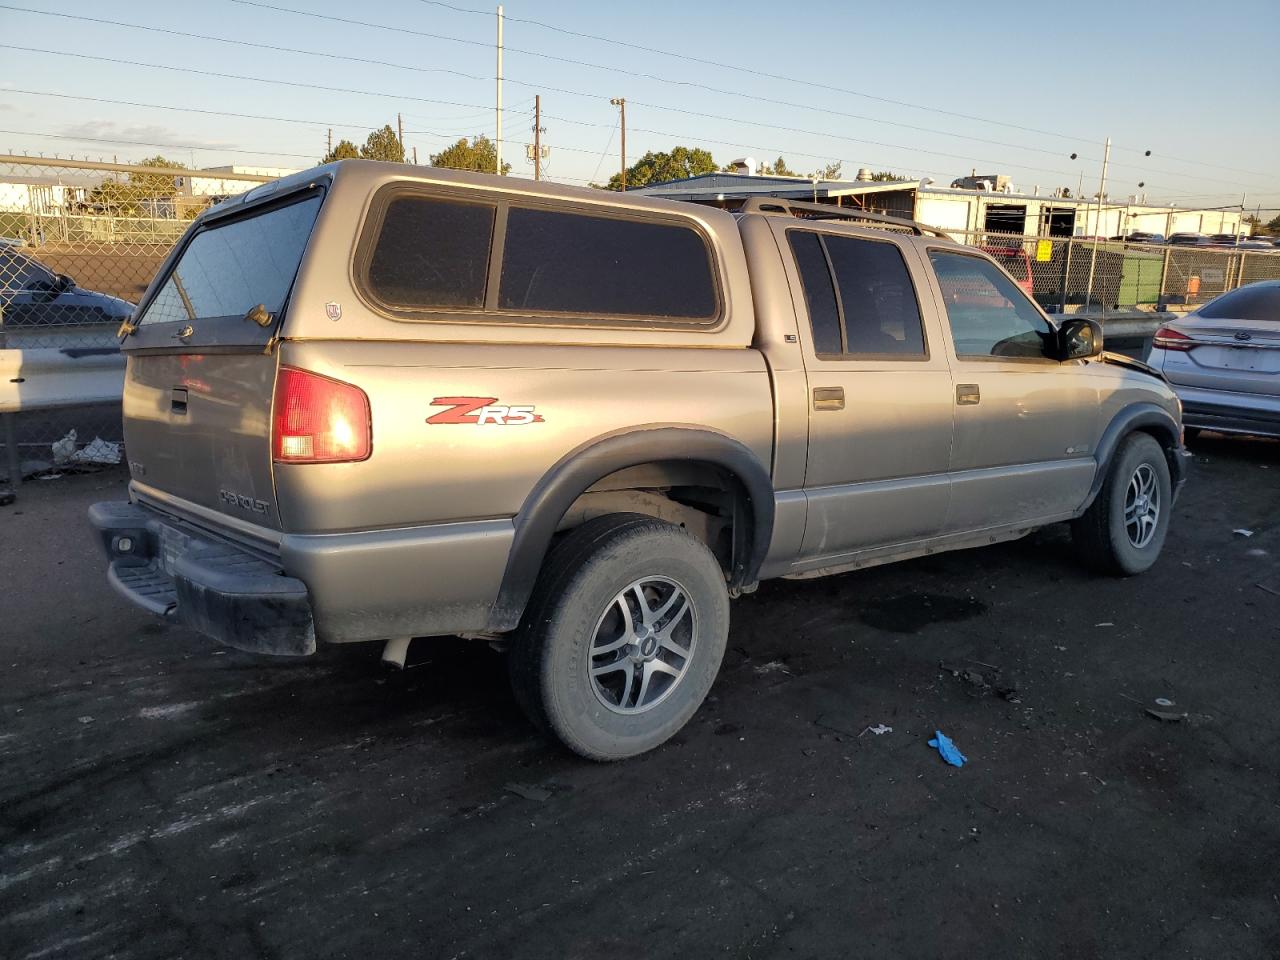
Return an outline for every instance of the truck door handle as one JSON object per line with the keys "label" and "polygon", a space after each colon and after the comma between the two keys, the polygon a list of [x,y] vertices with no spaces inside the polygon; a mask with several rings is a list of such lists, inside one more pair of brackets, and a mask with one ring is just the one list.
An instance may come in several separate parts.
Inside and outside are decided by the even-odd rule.
{"label": "truck door handle", "polygon": [[842,387],[814,387],[813,392],[813,405],[815,410],[842,410],[845,406],[845,395]]}
{"label": "truck door handle", "polygon": [[980,403],[980,389],[978,384],[956,384],[956,401],[957,405],[976,405]]}
{"label": "truck door handle", "polygon": [[183,415],[187,414],[188,400],[188,389],[184,387],[173,387],[171,394],[171,412]]}

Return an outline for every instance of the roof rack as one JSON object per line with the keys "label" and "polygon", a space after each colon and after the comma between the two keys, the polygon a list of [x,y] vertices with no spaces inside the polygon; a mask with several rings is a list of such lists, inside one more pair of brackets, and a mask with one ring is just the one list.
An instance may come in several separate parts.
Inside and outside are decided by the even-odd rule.
{"label": "roof rack", "polygon": [[856,221],[909,229],[917,236],[928,234],[950,240],[949,236],[941,230],[921,224],[910,219],[831,205],[809,202],[799,202],[775,198],[754,197],[746,199],[737,212],[742,213],[782,214],[804,219],[832,219]]}

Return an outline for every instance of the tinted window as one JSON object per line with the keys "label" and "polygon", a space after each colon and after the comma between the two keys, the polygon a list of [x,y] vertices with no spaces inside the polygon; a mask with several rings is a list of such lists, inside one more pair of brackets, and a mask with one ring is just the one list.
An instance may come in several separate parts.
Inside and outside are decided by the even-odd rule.
{"label": "tinted window", "polygon": [[1255,322],[1262,321],[1280,323],[1280,286],[1270,285],[1247,285],[1213,300],[1199,311],[1200,316],[1210,319],[1234,319]]}
{"label": "tinted window", "polygon": [[0,289],[8,292],[31,289],[38,284],[48,285],[54,281],[54,274],[30,258],[20,253],[0,250]]}
{"label": "tinted window", "polygon": [[921,320],[915,292],[899,249],[889,243],[826,234],[824,239],[838,286],[846,339],[846,353],[852,356],[869,355],[924,356],[925,352]]}
{"label": "tinted window", "polygon": [[279,312],[291,286],[322,200],[317,194],[305,200],[203,231],[191,240],[162,287],[139,320],[142,324],[231,317],[240,318],[259,303],[272,313]]}
{"label": "tinted window", "polygon": [[484,302],[495,213],[494,205],[402,195],[388,204],[364,279],[371,293],[388,306],[410,308],[481,308]]}
{"label": "tinted window", "polygon": [[701,236],[690,227],[527,208],[512,207],[509,212],[499,291],[499,308],[515,311],[548,311],[598,317],[616,316],[709,321],[717,314],[717,301],[708,248]]}
{"label": "tinted window", "polygon": [[958,356],[1045,357],[1053,329],[1003,271],[986,261],[972,256],[932,251],[930,255],[943,296]]}
{"label": "tinted window", "polygon": [[819,355],[840,355],[843,351],[838,310],[830,272],[819,235],[811,232],[789,231],[789,239],[801,278],[813,335],[815,352]]}

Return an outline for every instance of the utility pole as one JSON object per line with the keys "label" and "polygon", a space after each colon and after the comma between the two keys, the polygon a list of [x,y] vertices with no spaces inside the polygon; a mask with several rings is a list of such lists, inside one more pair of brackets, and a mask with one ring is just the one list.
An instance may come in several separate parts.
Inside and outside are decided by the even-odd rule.
{"label": "utility pole", "polygon": [[402,114],[398,112],[397,115],[397,136],[403,158],[404,152],[404,140]]}
{"label": "utility pole", "polygon": [[329,127],[327,137],[327,149],[326,156],[331,155],[333,150],[332,143],[332,129],[333,128]]}
{"label": "utility pole", "polygon": [[1104,198],[1111,145],[1111,139],[1107,137],[1105,144],[1095,224],[1085,305],[1085,311],[1089,311],[1094,284],[1098,246],[1098,236],[1101,229],[1101,220],[1102,206]]}
{"label": "utility pole", "polygon": [[541,180],[541,144],[540,137],[541,133],[540,112],[540,95],[535,95],[534,151],[534,163],[535,181]]}
{"label": "utility pole", "polygon": [[418,159],[416,146],[412,147],[413,163],[414,165],[418,165]]}
{"label": "utility pole", "polygon": [[497,8],[496,84],[496,127],[495,150],[495,174],[502,175],[502,111],[503,49],[503,8],[500,4]]}
{"label": "utility pole", "polygon": [[621,169],[620,173],[621,181],[621,190],[625,192],[627,188],[626,179],[627,170],[626,159],[626,125],[625,106],[626,102],[625,98],[615,98],[610,101],[611,105],[617,106],[620,110],[621,148]]}
{"label": "utility pole", "polygon": [[1247,199],[1247,194],[1242,194],[1240,206],[1239,216],[1235,233],[1235,240],[1237,244],[1239,243],[1245,212],[1245,207]]}

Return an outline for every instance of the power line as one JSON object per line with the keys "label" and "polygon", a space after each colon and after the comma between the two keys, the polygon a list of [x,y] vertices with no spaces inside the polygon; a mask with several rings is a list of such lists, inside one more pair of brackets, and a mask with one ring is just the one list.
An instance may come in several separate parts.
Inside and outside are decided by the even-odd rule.
{"label": "power line", "polygon": [[[827,108],[764,97],[651,74],[638,73],[633,70],[554,55],[504,44],[504,52],[524,54],[542,59],[623,74],[635,78],[701,89],[711,92],[794,109],[804,109],[840,117],[908,129],[956,139],[969,140],[1002,147],[1059,156],[1061,151],[1015,144],[835,110]],[[293,15],[386,31],[416,35],[474,46],[489,47],[489,42],[469,39],[286,7],[254,0],[232,0],[237,3]],[[975,162],[989,163],[1065,176],[1073,173],[999,160],[975,158],[901,145],[841,136],[841,139],[898,149],[913,150]],[[808,84],[839,92],[865,97],[900,106],[916,107],[972,121],[993,122],[980,117],[932,108],[821,84]],[[505,81],[533,89],[594,98],[599,95],[536,83],[521,82],[506,76]],[[637,105],[711,119],[733,119],[714,114],[702,113],[659,103],[644,103],[632,100]],[[1194,174],[1156,169],[1143,165],[1112,163],[1116,166],[1185,179],[1202,179]],[[624,42],[562,29],[537,21],[508,17],[503,18],[516,22],[526,22],[580,37],[633,46]],[[1011,124],[1000,124],[1028,132],[1059,137],[1079,143],[1088,139]],[[453,5],[434,0],[419,0],[465,13],[489,16],[487,12]],[[802,129],[740,120],[789,132],[813,134]],[[741,69],[730,65],[694,57],[681,58],[714,66]],[[636,46],[647,52],[673,56],[680,56],[660,49]],[[765,78],[787,80],[783,76],[747,70]],[[1237,184],[1252,189],[1260,189],[1256,184]],[[1080,157],[1089,162],[1096,162],[1096,158]]]}
{"label": "power line", "polygon": [[[503,15],[506,22],[527,24],[579,39],[586,39],[644,52],[772,80],[783,81],[878,102],[1017,130],[1077,142],[1091,142],[1094,138],[1073,134],[1065,134],[1009,122],[881,96],[857,90],[765,71],[732,63],[718,61],[640,44],[615,38],[573,30],[535,19]],[[1272,174],[1168,155],[1170,160],[1222,170],[1229,170],[1254,176],[1268,177]],[[448,3],[443,0],[418,0],[423,3],[474,15],[489,16],[489,12]],[[1133,148],[1117,147],[1125,152],[1142,153],[1146,151]]]}
{"label": "power line", "polygon": [[107,138],[62,134],[0,129],[0,134],[19,136],[29,136],[78,142],[87,142],[162,148],[237,153],[258,156],[273,156],[312,159],[314,154],[298,154],[268,150],[249,150],[241,148],[178,143],[167,143],[122,139]]}

